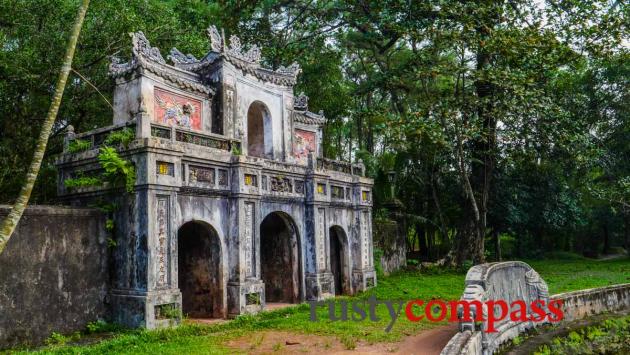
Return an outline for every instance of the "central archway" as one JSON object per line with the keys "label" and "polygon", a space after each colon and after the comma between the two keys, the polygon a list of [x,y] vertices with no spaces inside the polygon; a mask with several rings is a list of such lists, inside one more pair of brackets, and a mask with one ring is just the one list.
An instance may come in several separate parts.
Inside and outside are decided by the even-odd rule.
{"label": "central archway", "polygon": [[273,212],[265,217],[260,226],[260,243],[261,277],[265,285],[265,298],[267,303],[298,303],[301,299],[301,273],[298,231],[293,220],[288,214],[281,212]]}
{"label": "central archway", "polygon": [[333,276],[335,292],[335,295],[350,294],[349,279],[349,261],[347,255],[348,251],[347,248],[347,237],[345,232],[342,227],[335,225],[330,227],[329,232],[329,245],[331,269]]}
{"label": "central archway", "polygon": [[201,222],[194,221],[183,224],[178,231],[178,278],[179,288],[182,294],[182,310],[183,314],[193,318],[224,318],[221,262],[221,244],[217,233],[212,226]]}

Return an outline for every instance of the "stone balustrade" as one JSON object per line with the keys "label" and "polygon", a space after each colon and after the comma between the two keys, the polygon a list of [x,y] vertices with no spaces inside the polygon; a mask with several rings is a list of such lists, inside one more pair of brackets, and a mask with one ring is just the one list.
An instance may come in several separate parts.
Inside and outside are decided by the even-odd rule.
{"label": "stone balustrade", "polygon": [[[155,162],[155,168],[149,168],[157,173],[156,179],[141,173],[138,184],[159,183],[180,187],[182,193],[218,193],[241,192],[257,194],[263,196],[294,199],[304,199],[308,192],[315,200],[334,203],[338,205],[349,205],[356,203],[363,205],[371,205],[371,192],[360,185],[364,178],[364,167],[362,163],[353,164],[329,159],[309,157],[307,165],[248,156],[240,155],[241,141],[214,134],[202,133],[154,123],[150,123],[150,129],[143,128],[145,120],[141,117],[137,125],[135,120],[125,124],[112,125],[76,135],[71,127],[67,132],[64,153],[57,161],[63,166],[61,176],[62,180],[71,178],[97,176],[103,172],[98,163],[98,151],[94,149],[100,147],[110,133],[127,129],[135,130],[137,138],[125,149],[121,148],[121,155],[126,156],[128,152],[146,149],[162,149],[182,156],[180,169],[175,169],[180,163],[170,162]],[[69,190],[61,184],[59,194],[65,195],[106,190],[111,187],[106,184],[99,186],[90,186]],[[82,140],[90,143],[89,148],[84,151],[71,152],[68,148],[72,140]],[[232,181],[230,170],[236,166],[244,166],[236,181]],[[187,157],[197,157],[191,162]],[[199,157],[205,158],[200,162]]]}
{"label": "stone balustrade", "polygon": [[66,131],[66,136],[64,142],[64,153],[69,153],[69,148],[72,141],[84,141],[89,143],[90,145],[88,149],[92,149],[97,148],[103,144],[108,135],[114,132],[124,130],[125,128],[135,130],[136,126],[135,121],[130,121],[123,124],[117,124],[95,129],[90,131],[78,134],[75,134],[73,126],[69,126]]}

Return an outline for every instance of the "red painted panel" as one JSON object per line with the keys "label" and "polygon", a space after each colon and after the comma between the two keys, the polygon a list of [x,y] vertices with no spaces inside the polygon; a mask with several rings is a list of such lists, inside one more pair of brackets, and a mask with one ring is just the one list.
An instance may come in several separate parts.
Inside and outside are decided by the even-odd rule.
{"label": "red painted panel", "polygon": [[295,129],[294,144],[293,150],[294,152],[294,156],[301,164],[306,164],[308,160],[308,156],[309,152],[315,152],[316,148],[316,137],[315,133],[298,129]]}
{"label": "red painted panel", "polygon": [[154,107],[155,115],[154,120],[159,123],[174,126],[197,130],[201,130],[201,122],[202,104],[200,100],[176,94],[159,88],[155,88],[155,103]]}

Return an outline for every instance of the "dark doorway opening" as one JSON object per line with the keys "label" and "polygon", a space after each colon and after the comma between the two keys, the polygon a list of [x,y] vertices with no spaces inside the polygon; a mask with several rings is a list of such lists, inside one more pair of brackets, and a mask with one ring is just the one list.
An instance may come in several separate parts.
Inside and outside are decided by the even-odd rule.
{"label": "dark doorway opening", "polygon": [[349,292],[345,288],[346,281],[346,272],[347,264],[344,256],[346,252],[344,243],[345,239],[345,233],[341,227],[337,226],[332,226],[329,230],[329,244],[331,268],[334,280],[335,291],[335,295],[341,295]]}
{"label": "dark doorway opening", "polygon": [[260,235],[261,277],[265,285],[265,297],[267,303],[296,303],[300,301],[301,297],[300,291],[301,287],[299,247],[297,229],[290,216],[281,212],[273,212],[264,219],[260,226]]}
{"label": "dark doorway opening", "polygon": [[197,222],[187,222],[178,231],[178,276],[179,288],[182,294],[182,310],[184,315],[193,318],[223,318],[224,314],[221,263],[221,249],[219,237],[215,230],[208,224]]}

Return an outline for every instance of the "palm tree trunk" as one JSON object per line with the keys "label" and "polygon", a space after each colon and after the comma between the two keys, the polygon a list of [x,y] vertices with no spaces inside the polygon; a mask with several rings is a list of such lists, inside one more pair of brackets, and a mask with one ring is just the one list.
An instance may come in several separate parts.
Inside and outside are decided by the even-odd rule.
{"label": "palm tree trunk", "polygon": [[37,142],[32,161],[26,176],[26,181],[22,188],[20,193],[9,214],[2,222],[0,229],[0,254],[2,252],[19,221],[29,201],[46,149],[49,137],[59,109],[68,76],[71,68],[77,42],[87,10],[89,4],[89,0],[82,0],[71,34],[67,47],[63,63],[55,89],[55,93]]}

